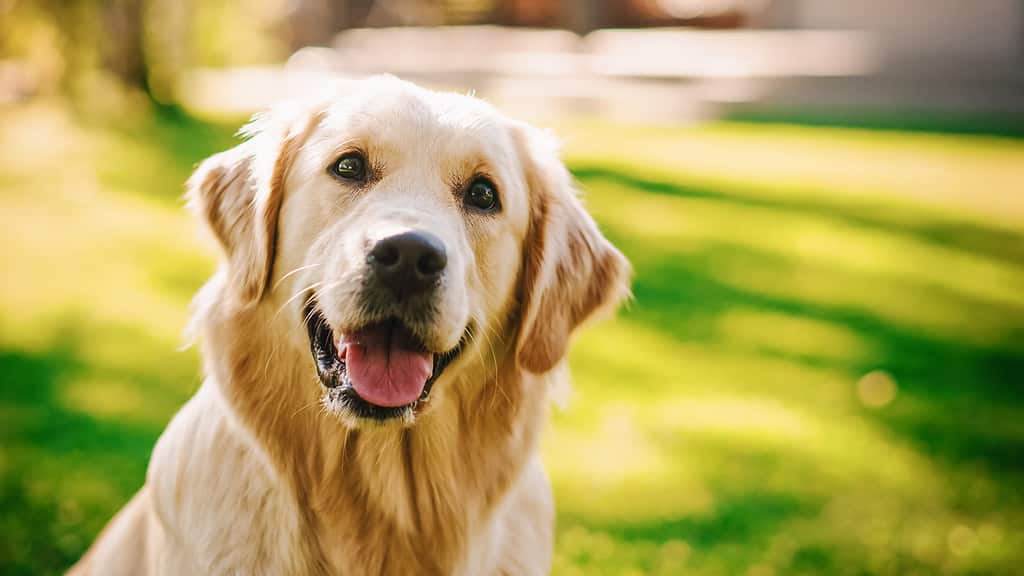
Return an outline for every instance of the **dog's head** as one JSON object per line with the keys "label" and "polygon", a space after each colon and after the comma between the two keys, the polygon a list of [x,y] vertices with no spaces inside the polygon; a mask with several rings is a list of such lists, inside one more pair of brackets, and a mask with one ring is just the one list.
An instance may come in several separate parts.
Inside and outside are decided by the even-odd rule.
{"label": "dog's head", "polygon": [[563,359],[571,332],[598,309],[612,307],[628,293],[628,262],[601,234],[576,197],[549,135],[503,116],[473,97],[428,91],[387,76],[342,86],[319,101],[284,106],[256,119],[244,144],[206,160],[190,181],[190,201],[215,234],[226,254],[221,300],[238,310],[273,309],[279,346],[308,350],[308,368],[316,373],[325,406],[356,426],[363,418],[413,420],[436,384],[443,389],[449,373],[474,370],[495,372],[504,361],[535,374],[549,371]]}

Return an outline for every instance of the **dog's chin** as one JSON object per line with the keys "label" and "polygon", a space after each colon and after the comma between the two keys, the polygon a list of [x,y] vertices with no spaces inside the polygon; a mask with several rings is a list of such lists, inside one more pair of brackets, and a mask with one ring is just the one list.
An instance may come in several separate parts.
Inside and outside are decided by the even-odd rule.
{"label": "dog's chin", "polygon": [[383,423],[394,422],[410,426],[429,403],[433,385],[459,356],[471,332],[468,325],[458,345],[448,350],[431,351],[419,336],[399,318],[390,318],[348,331],[344,334],[336,333],[318,307],[315,300],[311,298],[304,312],[312,357],[323,392],[322,403],[327,410],[352,427],[364,423]]}

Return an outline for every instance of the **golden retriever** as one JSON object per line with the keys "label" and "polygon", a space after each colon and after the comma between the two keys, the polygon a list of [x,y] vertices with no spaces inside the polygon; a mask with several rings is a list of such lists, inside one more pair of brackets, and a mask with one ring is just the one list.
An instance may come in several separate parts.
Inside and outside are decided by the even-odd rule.
{"label": "golden retriever", "polygon": [[598,310],[611,310],[628,292],[629,266],[582,208],[550,135],[505,117],[477,98],[429,91],[389,76],[332,85],[322,96],[282,105],[252,121],[244,142],[203,162],[189,182],[189,203],[224,249],[223,265],[196,297],[195,321],[208,378],[171,422],[153,450],[145,486],[109,525],[71,573],[113,575],[172,574],[540,574],[549,571],[553,544],[553,499],[537,450],[550,389],[559,377],[571,333]]}

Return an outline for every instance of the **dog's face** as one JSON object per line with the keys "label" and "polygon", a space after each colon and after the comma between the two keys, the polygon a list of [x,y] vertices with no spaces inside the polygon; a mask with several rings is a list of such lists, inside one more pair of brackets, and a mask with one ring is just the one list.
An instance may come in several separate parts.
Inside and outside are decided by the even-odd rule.
{"label": "dog's face", "polygon": [[328,405],[377,418],[405,415],[430,393],[433,384],[457,358],[474,335],[503,330],[494,324],[502,319],[513,295],[521,247],[528,223],[528,195],[509,129],[481,103],[467,98],[435,94],[387,81],[368,87],[327,108],[293,160],[278,223],[277,272],[298,270],[281,295],[298,294],[293,311],[303,313],[320,378],[328,390]]}
{"label": "dog's face", "polygon": [[543,133],[503,117],[481,101],[464,96],[431,92],[388,77],[357,83],[323,101],[272,112],[259,122],[251,140],[204,163],[192,180],[192,197],[226,250],[226,288],[236,306],[269,306],[293,328],[276,335],[282,345],[309,350],[308,363],[315,370],[325,406],[356,426],[363,419],[414,421],[434,387],[450,371],[476,369],[484,382],[501,361],[512,361],[533,372],[546,372],[561,360],[571,331],[596,309],[617,302],[626,292],[628,263],[601,235],[573,195],[567,174]]}

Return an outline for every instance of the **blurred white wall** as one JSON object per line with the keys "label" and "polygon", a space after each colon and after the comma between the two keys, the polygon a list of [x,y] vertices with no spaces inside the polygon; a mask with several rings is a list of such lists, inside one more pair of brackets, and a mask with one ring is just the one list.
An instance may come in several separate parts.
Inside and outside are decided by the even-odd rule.
{"label": "blurred white wall", "polygon": [[776,79],[763,85],[762,97],[748,104],[750,108],[829,111],[913,112],[1024,115],[1024,4],[1023,0],[772,0],[756,23],[765,28],[799,30],[845,30],[861,32],[873,47],[876,69],[865,77],[840,76],[813,79],[799,78]]}
{"label": "blurred white wall", "polygon": [[1015,0],[773,0],[762,17],[762,22],[766,27],[800,29],[841,29],[870,31],[877,40],[891,65],[914,65],[929,64],[944,67],[969,66],[984,63],[1007,65],[1011,63],[1024,63],[1024,1]]}

